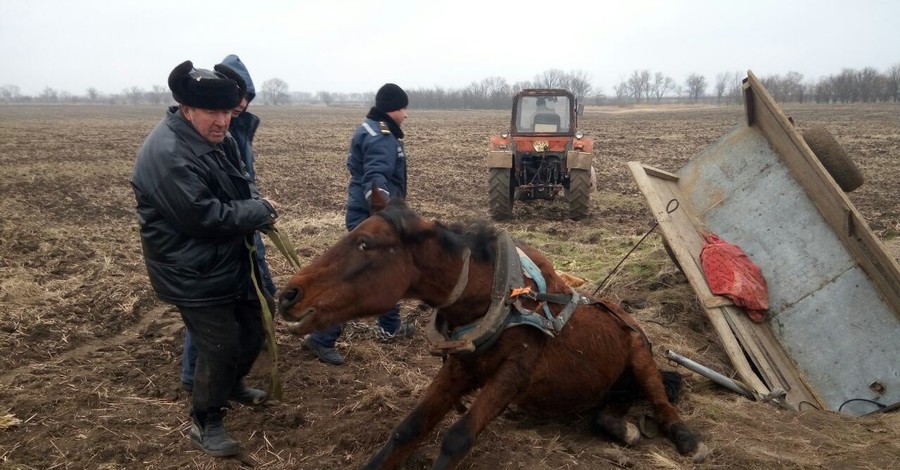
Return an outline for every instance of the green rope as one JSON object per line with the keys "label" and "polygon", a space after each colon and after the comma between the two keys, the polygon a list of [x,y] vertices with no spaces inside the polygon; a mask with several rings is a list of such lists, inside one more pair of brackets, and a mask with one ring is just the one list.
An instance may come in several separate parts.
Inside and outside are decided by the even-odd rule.
{"label": "green rope", "polygon": [[245,237],[245,245],[248,249],[251,265],[251,278],[259,300],[261,305],[262,313],[262,321],[268,343],[268,349],[271,361],[271,367],[269,373],[269,382],[267,391],[267,395],[281,401],[283,397],[282,388],[282,381],[278,369],[278,357],[273,316],[266,297],[261,288],[258,280],[256,276],[256,271],[255,267],[256,263],[255,256],[257,249],[255,242],[251,243],[249,237]]}

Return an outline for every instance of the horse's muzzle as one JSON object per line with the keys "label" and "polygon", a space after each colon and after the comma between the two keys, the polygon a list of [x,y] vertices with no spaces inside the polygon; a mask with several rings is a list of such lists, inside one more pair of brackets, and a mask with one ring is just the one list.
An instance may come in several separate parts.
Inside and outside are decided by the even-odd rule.
{"label": "horse's muzzle", "polygon": [[281,315],[287,318],[289,309],[297,303],[303,296],[302,289],[298,287],[293,287],[282,292],[279,296],[278,301],[278,305]]}

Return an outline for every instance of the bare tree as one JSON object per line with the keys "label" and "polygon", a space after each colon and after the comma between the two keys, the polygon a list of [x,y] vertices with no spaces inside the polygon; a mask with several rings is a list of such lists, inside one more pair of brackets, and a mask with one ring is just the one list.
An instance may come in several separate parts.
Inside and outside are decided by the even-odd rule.
{"label": "bare tree", "polygon": [[635,102],[640,102],[641,98],[644,97],[649,101],[650,89],[650,74],[648,70],[641,71],[635,70],[632,73],[627,82],[630,94],[634,99]]}
{"label": "bare tree", "polygon": [[123,89],[123,94],[128,101],[132,104],[136,104],[140,103],[144,96],[144,92],[140,87],[136,86],[131,86],[133,87]]}
{"label": "bare tree", "polygon": [[716,103],[719,104],[725,94],[727,88],[730,81],[730,74],[727,72],[716,75],[715,83]]}
{"label": "bare tree", "polygon": [[561,88],[564,84],[565,78],[565,73],[559,69],[549,69],[534,77],[535,86],[539,88]]}
{"label": "bare tree", "polygon": [[151,91],[146,93],[148,100],[153,104],[159,104],[165,102],[169,94],[168,89],[160,85],[153,85]]}
{"label": "bare tree", "polygon": [[849,68],[844,68],[839,75],[831,76],[831,86],[835,100],[843,103],[856,101],[857,92],[856,87],[857,73],[855,69]]}
{"label": "bare tree", "polygon": [[89,87],[86,91],[86,95],[89,100],[93,102],[94,101],[96,101],[99,96],[99,92],[98,91],[95,87]]}
{"label": "bare tree", "polygon": [[673,89],[675,85],[674,80],[660,72],[656,72],[650,85],[650,92],[658,104],[661,101],[662,97],[666,95],[669,91]]}
{"label": "bare tree", "polygon": [[289,89],[288,84],[283,80],[279,78],[273,78],[266,81],[262,84],[261,93],[265,102],[276,106],[287,102],[289,97],[288,91]]}
{"label": "bare tree", "polygon": [[6,85],[0,86],[0,100],[7,102],[13,102],[17,100],[20,96],[20,88],[16,85],[8,84]]}
{"label": "bare tree", "polygon": [[894,102],[900,102],[900,62],[890,67],[886,75],[887,79],[886,84],[887,93]]}
{"label": "bare tree", "polygon": [[326,107],[330,106],[333,101],[334,101],[335,97],[332,93],[325,91],[318,91],[316,95],[319,101],[323,102],[326,106]]}
{"label": "bare tree", "polygon": [[39,100],[43,102],[50,103],[56,103],[58,100],[58,92],[47,85],[44,89],[39,96]]}
{"label": "bare tree", "polygon": [[866,67],[858,72],[856,83],[859,94],[859,99],[864,102],[875,102],[879,93],[878,86],[880,82],[878,78],[879,76],[877,69],[870,67]]}
{"label": "bare tree", "polygon": [[701,96],[705,94],[706,87],[707,85],[704,77],[695,73],[691,73],[685,81],[685,91],[692,102],[697,102]]}
{"label": "bare tree", "polygon": [[575,70],[565,75],[564,80],[563,87],[567,89],[573,93],[578,101],[581,101],[590,94],[592,90],[592,86],[590,82],[590,77],[588,73],[582,70]]}
{"label": "bare tree", "polygon": [[620,104],[631,94],[629,86],[627,82],[623,80],[619,84],[614,86],[614,92],[616,96],[616,101]]}

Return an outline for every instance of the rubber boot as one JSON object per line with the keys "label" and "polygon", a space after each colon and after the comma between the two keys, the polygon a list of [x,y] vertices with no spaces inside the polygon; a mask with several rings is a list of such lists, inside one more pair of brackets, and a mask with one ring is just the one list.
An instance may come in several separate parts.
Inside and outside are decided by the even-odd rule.
{"label": "rubber boot", "polygon": [[193,423],[190,432],[190,438],[193,446],[209,455],[216,457],[227,457],[239,454],[241,450],[239,443],[231,438],[227,433],[224,427],[223,421],[225,415],[224,411],[206,413],[205,417],[198,413],[192,414],[192,419]]}

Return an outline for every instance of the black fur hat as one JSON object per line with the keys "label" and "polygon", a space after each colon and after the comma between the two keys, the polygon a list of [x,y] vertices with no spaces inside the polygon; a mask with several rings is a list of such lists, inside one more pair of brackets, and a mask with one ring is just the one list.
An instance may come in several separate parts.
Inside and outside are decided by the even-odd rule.
{"label": "black fur hat", "polygon": [[409,100],[407,95],[404,90],[397,85],[392,83],[387,83],[377,91],[375,99],[375,107],[385,112],[391,112],[408,107]]}
{"label": "black fur hat", "polygon": [[215,65],[215,71],[194,68],[192,62],[188,60],[175,67],[169,75],[168,84],[174,99],[180,104],[199,108],[221,110],[233,108],[239,104],[246,91],[246,84],[239,74],[223,64]]}

